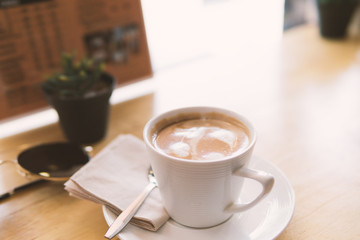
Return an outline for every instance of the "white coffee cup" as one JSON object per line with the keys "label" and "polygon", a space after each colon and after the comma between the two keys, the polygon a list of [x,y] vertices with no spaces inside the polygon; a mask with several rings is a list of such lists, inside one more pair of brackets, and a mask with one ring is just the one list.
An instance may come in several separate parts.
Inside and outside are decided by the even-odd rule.
{"label": "white coffee cup", "polygon": [[[181,224],[190,227],[201,228],[215,226],[225,221],[235,213],[244,211],[254,206],[270,192],[274,183],[274,178],[268,173],[248,168],[247,166],[251,158],[256,139],[255,131],[251,123],[244,117],[234,112],[225,109],[210,107],[190,107],[178,109],[164,113],[151,119],[146,125],[143,132],[145,141],[149,154],[151,164],[154,171],[165,208],[173,220]],[[215,160],[187,160],[167,155],[154,146],[153,141],[154,133],[175,121],[179,121],[197,115],[206,115],[213,112],[238,120],[248,129],[249,137],[249,143],[247,147],[233,155]],[[240,194],[244,178],[250,178],[259,182],[262,186],[262,190],[256,198],[250,202],[246,203],[240,203]]]}

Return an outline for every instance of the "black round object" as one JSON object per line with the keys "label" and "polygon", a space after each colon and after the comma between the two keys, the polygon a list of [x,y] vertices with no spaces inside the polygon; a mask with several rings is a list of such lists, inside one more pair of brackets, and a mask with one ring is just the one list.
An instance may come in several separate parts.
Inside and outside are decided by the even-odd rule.
{"label": "black round object", "polygon": [[20,153],[18,157],[18,163],[21,167],[27,171],[40,177],[45,179],[52,180],[64,181],[66,180],[81,167],[89,161],[89,156],[83,148],[79,145],[71,143],[60,143],[50,143],[36,146],[28,149]]}

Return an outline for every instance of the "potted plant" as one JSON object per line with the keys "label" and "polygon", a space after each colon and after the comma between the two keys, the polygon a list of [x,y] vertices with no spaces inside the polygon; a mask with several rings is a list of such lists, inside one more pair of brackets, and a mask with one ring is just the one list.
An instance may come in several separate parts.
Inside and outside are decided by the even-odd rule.
{"label": "potted plant", "polygon": [[330,38],[344,38],[346,35],[348,26],[354,12],[358,4],[359,0],[317,0],[317,6],[319,21],[320,33],[323,37]]}
{"label": "potted plant", "polygon": [[54,107],[58,114],[60,124],[66,136],[69,141],[81,144],[87,144],[96,142],[102,139],[106,134],[110,104],[109,100],[115,85],[116,81],[114,77],[104,72],[104,64],[93,59],[85,58],[75,62],[75,54],[63,53],[61,59],[62,71],[54,73],[45,80],[42,84],[42,89],[49,104]]}

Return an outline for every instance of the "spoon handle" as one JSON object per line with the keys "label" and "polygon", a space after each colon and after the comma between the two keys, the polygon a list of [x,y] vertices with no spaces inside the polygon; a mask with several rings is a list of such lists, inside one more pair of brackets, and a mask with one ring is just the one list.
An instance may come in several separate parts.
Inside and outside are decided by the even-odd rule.
{"label": "spoon handle", "polygon": [[138,197],[121,213],[111,225],[107,232],[106,232],[105,236],[107,239],[111,239],[117,235],[129,222],[131,219],[135,214],[151,191],[156,187],[156,184],[150,182]]}

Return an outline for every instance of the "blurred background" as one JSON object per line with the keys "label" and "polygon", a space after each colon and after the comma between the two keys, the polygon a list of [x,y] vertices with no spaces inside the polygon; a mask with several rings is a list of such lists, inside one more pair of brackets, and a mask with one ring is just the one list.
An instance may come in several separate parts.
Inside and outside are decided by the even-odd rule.
{"label": "blurred background", "polygon": [[[112,57],[113,67],[110,63],[110,70],[119,71],[117,78],[125,76],[124,83],[128,75],[132,83],[134,79],[139,82],[128,85],[124,84],[113,94],[112,103],[119,102],[151,91],[158,86],[153,85],[152,81],[155,77],[161,85],[171,86],[172,82],[167,77],[166,72],[172,69],[187,66],[198,67],[197,62],[214,57],[221,57],[225,59],[236,58],[237,65],[242,67],[243,75],[250,76],[257,70],[259,59],[267,64],[261,66],[272,72],[280,70],[279,62],[274,61],[281,49],[283,34],[288,31],[307,24],[319,27],[318,2],[329,2],[338,0],[186,0],[179,1],[157,0],[140,0],[146,34],[141,36],[142,23],[134,24],[130,21],[124,20],[118,10],[134,11],[137,5],[125,0],[119,0],[119,2],[106,3],[103,15],[107,11],[111,13],[113,18],[119,21],[131,23],[120,27],[111,26],[111,31],[101,31],[85,30],[92,33],[84,33],[85,47],[83,42],[77,41],[68,33],[63,45],[74,42],[78,49],[87,48],[88,52],[109,61],[107,56],[97,49],[99,44],[99,37],[104,41],[110,36],[118,42],[117,47],[118,51]],[[0,34],[6,34],[6,27],[11,26],[16,28],[16,24],[6,20],[11,18],[10,10],[28,17],[34,17],[37,25],[45,21],[39,17],[50,17],[38,15],[33,16],[28,12],[45,11],[53,11],[52,20],[57,21],[60,35],[63,27],[69,20],[59,15],[60,11],[71,13],[64,2],[52,1],[16,1],[2,0],[0,4]],[[57,116],[52,109],[44,111],[38,111],[30,116],[19,114],[0,120],[0,138],[21,131],[57,121]],[[4,36],[0,54],[0,60],[4,58],[0,74],[0,90],[6,92],[8,86],[3,73],[8,70],[9,62],[6,56],[11,56],[15,61],[13,65],[19,67],[24,56],[19,49],[13,52],[8,47]],[[97,6],[97,1],[84,1],[78,0],[75,5],[82,16],[86,16],[82,21],[93,21],[100,16]],[[359,35],[360,29],[360,11],[359,6],[354,6],[345,38],[350,35]],[[17,71],[10,71],[11,75],[30,82],[40,81],[39,77],[32,79],[27,79]],[[34,50],[37,41],[47,43],[42,38],[26,40],[35,46],[32,52],[35,61],[39,56]],[[42,65],[56,66],[56,60],[35,62],[34,68]],[[18,91],[23,97],[13,99],[15,103],[29,104],[25,97],[27,93]],[[163,93],[156,100],[164,105],[164,100],[170,97],[180,97]],[[150,63],[141,64],[144,51],[149,51]],[[123,40],[126,32],[128,33],[126,40],[131,42],[131,51],[125,47]],[[122,65],[130,64],[135,58],[135,66],[126,70]],[[49,45],[38,45],[40,51],[50,50]],[[0,104],[0,115],[6,111],[3,100]],[[31,36],[32,29],[26,28],[24,34]],[[184,69],[185,74],[179,77],[185,77],[193,69]],[[55,54],[50,55],[51,51],[47,51],[49,55],[42,58],[50,57],[55,60]],[[205,81],[203,76],[193,76],[200,81]],[[31,73],[35,69],[23,69],[25,73]],[[119,8],[110,9],[111,4],[116,4]],[[17,8],[14,3],[22,5],[22,8]],[[144,48],[143,42],[147,43],[148,49]],[[340,0],[344,2],[358,0]],[[107,24],[98,26],[104,28]],[[124,50],[130,53],[124,55]],[[154,78],[148,72],[152,71]],[[6,94],[0,94],[1,99]],[[94,15],[87,15],[89,11]],[[8,111],[15,110],[9,107]],[[26,117],[20,119],[16,116]],[[35,94],[39,99],[40,94]],[[22,21],[28,21],[25,17]],[[228,70],[234,69],[229,66]],[[23,109],[19,108],[20,114]]]}
{"label": "blurred background", "polygon": [[[283,32],[303,24],[318,24],[316,0],[274,0],[270,1],[264,0],[189,0],[177,1],[155,0],[142,0],[147,35],[153,67],[155,71],[211,54],[231,54],[238,53],[244,50],[244,46],[251,47],[271,46],[281,43]],[[359,8],[351,20],[350,32],[354,34],[360,30]]]}

